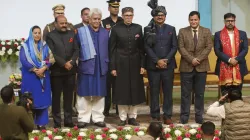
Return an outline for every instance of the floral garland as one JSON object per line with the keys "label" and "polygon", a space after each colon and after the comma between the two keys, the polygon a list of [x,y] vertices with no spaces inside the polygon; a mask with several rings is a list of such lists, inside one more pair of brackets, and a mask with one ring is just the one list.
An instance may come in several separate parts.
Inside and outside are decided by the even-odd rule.
{"label": "floral garland", "polygon": [[12,62],[17,62],[19,57],[19,52],[21,48],[21,46],[25,40],[25,38],[21,38],[21,39],[3,40],[0,39],[0,62],[9,62],[7,61]]}
{"label": "floral garland", "polygon": [[[29,134],[30,140],[62,140],[60,139],[69,140],[128,140],[134,135],[141,136],[146,135],[146,132],[147,128],[145,127],[128,127],[109,128],[87,129],[78,129],[76,126],[72,129],[52,129],[44,130],[40,131],[36,130]],[[176,126],[172,125],[168,125],[164,126],[163,133],[163,137],[167,140],[201,140],[201,128],[197,125],[187,125],[177,124]],[[215,130],[215,136],[214,140],[219,140],[220,132],[219,130]]]}

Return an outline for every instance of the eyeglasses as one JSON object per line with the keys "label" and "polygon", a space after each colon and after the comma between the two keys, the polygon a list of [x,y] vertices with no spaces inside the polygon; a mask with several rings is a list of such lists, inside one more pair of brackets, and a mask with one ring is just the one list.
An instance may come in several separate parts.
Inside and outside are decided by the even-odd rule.
{"label": "eyeglasses", "polygon": [[163,14],[159,15],[155,15],[158,17],[165,17],[165,15]]}
{"label": "eyeglasses", "polygon": [[133,17],[135,15],[131,14],[133,15],[123,15],[126,17]]}
{"label": "eyeglasses", "polygon": [[235,22],[235,20],[225,20],[225,22],[230,23],[231,22]]}

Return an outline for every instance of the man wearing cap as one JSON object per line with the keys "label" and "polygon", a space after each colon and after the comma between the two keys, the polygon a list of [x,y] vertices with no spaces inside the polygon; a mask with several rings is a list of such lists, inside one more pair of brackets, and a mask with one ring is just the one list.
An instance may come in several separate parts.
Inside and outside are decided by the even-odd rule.
{"label": "man wearing cap", "polygon": [[127,124],[127,117],[128,119],[128,124],[133,125],[140,125],[136,120],[137,114],[137,105],[141,104],[141,103],[145,102],[145,95],[143,79],[143,74],[145,70],[144,67],[144,61],[145,57],[143,40],[142,27],[139,25],[132,22],[134,14],[134,11],[132,7],[126,7],[122,9],[122,15],[124,22],[116,25],[113,28],[110,35],[110,45],[109,47],[111,60],[110,65],[111,74],[115,77],[115,91],[112,98],[113,103],[118,105],[119,115],[121,121],[118,125],[123,126]]}
{"label": "man wearing cap", "polygon": [[89,24],[89,15],[90,9],[87,7],[86,7],[81,10],[81,14],[82,22],[73,26],[75,27],[73,28],[77,29],[83,26],[85,26]]}
{"label": "man wearing cap", "polygon": [[150,113],[153,121],[160,121],[160,110],[159,101],[160,87],[162,86],[164,98],[163,101],[163,116],[164,124],[168,124],[168,125],[172,123],[171,119],[172,115],[173,104],[172,97],[173,90],[174,70],[176,68],[176,64],[175,55],[177,51],[177,39],[175,27],[164,23],[166,18],[167,13],[164,6],[158,6],[152,10],[151,15],[153,16],[153,20],[149,24],[148,26],[144,28],[145,38],[145,50],[147,54],[146,61],[146,67],[150,85]]}
{"label": "man wearing cap", "polygon": [[[55,6],[52,8],[52,9],[54,13],[53,15],[54,17],[55,18],[60,15],[64,15],[65,7],[63,4],[59,4]],[[56,22],[54,20],[53,22],[46,25],[43,31],[43,40],[46,40],[47,34],[55,29]],[[67,26],[67,30],[74,30],[74,26],[70,23],[68,23]]]}
{"label": "man wearing cap", "polygon": [[[116,24],[124,22],[122,18],[118,16],[120,4],[120,0],[110,0],[108,1],[107,1],[109,5],[108,9],[110,13],[110,16],[105,19],[102,20],[102,26],[109,31],[112,30],[110,29],[116,25]],[[113,85],[114,78],[108,72],[107,79],[107,96],[105,98],[105,102],[104,115],[107,116],[109,115],[109,112],[111,104],[111,87],[112,89],[112,94],[114,94],[114,83]],[[116,112],[118,115],[118,111],[116,107]]]}

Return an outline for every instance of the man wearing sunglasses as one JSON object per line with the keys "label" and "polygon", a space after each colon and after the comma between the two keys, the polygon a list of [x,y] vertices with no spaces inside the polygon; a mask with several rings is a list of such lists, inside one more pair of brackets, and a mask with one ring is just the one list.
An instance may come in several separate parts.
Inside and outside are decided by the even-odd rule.
{"label": "man wearing sunglasses", "polygon": [[[106,2],[110,5],[109,6],[108,9],[110,13],[110,16],[102,20],[102,25],[106,30],[110,31],[112,27],[114,27],[116,24],[124,22],[123,21],[123,19],[119,16],[117,15],[119,14],[120,0],[110,0]],[[113,83],[114,79],[109,72],[107,75],[107,96],[105,98],[105,106],[103,114],[106,116],[109,116],[109,112],[111,105],[111,88],[112,90],[112,94],[114,94],[114,85]],[[118,114],[118,110],[116,105],[116,114]]]}
{"label": "man wearing sunglasses", "polygon": [[[60,15],[65,15],[64,10],[65,10],[65,6],[63,4],[59,4],[57,5],[52,8],[53,12],[53,14],[54,18],[58,17]],[[46,25],[43,31],[43,40],[46,40],[47,34],[55,29],[56,22],[54,20],[53,22]],[[67,27],[68,30],[74,30],[74,28],[73,24],[72,24],[68,22]]]}
{"label": "man wearing sunglasses", "polygon": [[214,45],[214,49],[215,53],[218,57],[216,66],[215,73],[219,78],[219,84],[221,85],[221,89],[222,93],[226,93],[222,91],[225,91],[231,85],[235,85],[240,87],[241,91],[242,87],[244,76],[248,74],[248,70],[247,68],[245,56],[247,55],[248,49],[248,40],[246,32],[237,29],[235,25],[236,18],[235,14],[231,13],[228,13],[224,15],[224,22],[225,26],[222,30],[215,33]]}

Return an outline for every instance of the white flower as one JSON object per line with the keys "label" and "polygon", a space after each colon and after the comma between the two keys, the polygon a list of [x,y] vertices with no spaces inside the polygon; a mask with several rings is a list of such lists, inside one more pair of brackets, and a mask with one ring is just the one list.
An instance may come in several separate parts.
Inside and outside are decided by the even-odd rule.
{"label": "white flower", "polygon": [[34,140],[34,138],[30,138],[30,140]]}
{"label": "white flower", "polygon": [[7,49],[4,47],[2,47],[2,51],[5,51]]}
{"label": "white flower", "polygon": [[35,133],[39,133],[41,131],[37,130],[33,130],[32,133],[34,134]]}
{"label": "white flower", "polygon": [[79,132],[79,136],[85,137],[86,136],[87,136],[85,132]]}
{"label": "white flower", "polygon": [[99,129],[95,129],[95,132],[102,132],[102,129],[98,128]]}
{"label": "white flower", "polygon": [[13,43],[16,45],[19,45],[19,43],[17,42]]}
{"label": "white flower", "polygon": [[175,130],[174,132],[176,136],[181,136],[182,134],[183,133],[179,130]]}
{"label": "white flower", "polygon": [[70,129],[66,128],[68,129],[62,129],[61,133],[62,132],[70,132]]}
{"label": "white flower", "polygon": [[197,130],[195,129],[190,129],[189,132],[192,136],[193,135],[197,133]]}
{"label": "white flower", "polygon": [[61,136],[55,136],[54,139],[57,140],[63,139],[63,137]]}
{"label": "white flower", "polygon": [[0,51],[0,56],[3,56],[5,53],[5,51]]}
{"label": "white flower", "polygon": [[141,126],[143,127],[138,128],[141,130],[147,130],[147,127]]}
{"label": "white flower", "polygon": [[125,135],[125,139],[129,140],[132,136],[130,135]]}
{"label": "white flower", "polygon": [[96,139],[98,140],[102,140],[103,139],[101,135],[96,135]]}
{"label": "white flower", "polygon": [[18,46],[17,49],[20,50],[21,48],[21,46]]}
{"label": "white flower", "polygon": [[172,140],[172,138],[168,138],[165,140]]}
{"label": "white flower", "polygon": [[193,128],[198,128],[200,126],[197,124],[191,124],[190,127]]}
{"label": "white flower", "polygon": [[11,45],[11,42],[7,42],[7,45]]}
{"label": "white flower", "polygon": [[5,45],[6,44],[3,40],[1,43],[1,45]]}
{"label": "white flower", "polygon": [[112,139],[116,139],[115,140],[119,137],[115,134],[110,134],[110,138]]}
{"label": "white flower", "polygon": [[74,140],[78,140],[75,138],[71,139]]}
{"label": "white flower", "polygon": [[140,136],[144,136],[146,134],[142,131],[140,131],[136,133],[138,134],[136,135]]}
{"label": "white flower", "polygon": [[219,131],[219,136],[221,136],[221,131]]}
{"label": "white flower", "polygon": [[43,140],[50,140],[49,137],[44,137]]}
{"label": "white flower", "polygon": [[160,140],[159,136],[156,140]]}
{"label": "white flower", "polygon": [[190,138],[185,138],[182,140],[190,140]]}
{"label": "white flower", "polygon": [[89,130],[85,128],[82,128],[78,131],[83,132],[85,132]]}
{"label": "white flower", "polygon": [[7,52],[10,56],[11,55],[13,51],[12,51],[11,47]]}
{"label": "white flower", "polygon": [[167,133],[171,131],[171,129],[167,127],[164,129],[164,133]]}
{"label": "white flower", "polygon": [[20,51],[16,51],[15,53],[18,57],[20,52]]}
{"label": "white flower", "polygon": [[110,129],[109,132],[112,133],[117,131],[117,129],[113,128],[114,129]]}
{"label": "white flower", "polygon": [[131,131],[131,127],[124,127],[123,130],[129,131],[130,129]]}
{"label": "white flower", "polygon": [[47,135],[52,135],[52,131],[48,130],[46,132]]}

